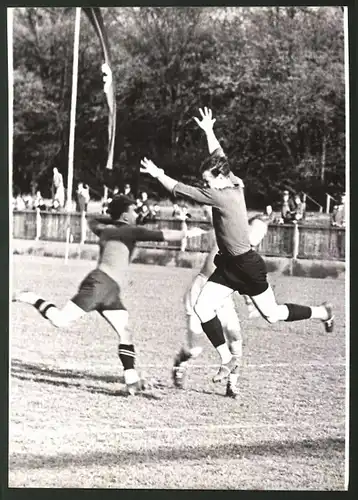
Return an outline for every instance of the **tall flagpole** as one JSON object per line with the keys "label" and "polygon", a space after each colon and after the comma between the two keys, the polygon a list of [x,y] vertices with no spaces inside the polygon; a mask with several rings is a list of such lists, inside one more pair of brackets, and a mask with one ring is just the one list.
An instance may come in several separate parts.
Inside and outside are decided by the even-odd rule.
{"label": "tall flagpole", "polygon": [[72,202],[73,180],[73,170],[74,148],[76,117],[77,86],[78,78],[78,65],[79,45],[80,23],[81,7],[76,7],[75,29],[74,36],[73,59],[72,88],[71,102],[70,123],[69,143],[68,164],[67,196],[67,211],[71,211]]}
{"label": "tall flagpole", "polygon": [[78,74],[79,37],[80,33],[80,22],[81,8],[76,6],[75,29],[74,35],[73,58],[72,89],[71,100],[70,123],[69,141],[68,164],[67,194],[66,208],[68,215],[66,234],[65,263],[67,263],[69,254],[69,247],[71,235],[70,232],[70,213],[72,206],[73,176],[74,148],[75,135],[76,115],[77,90]]}

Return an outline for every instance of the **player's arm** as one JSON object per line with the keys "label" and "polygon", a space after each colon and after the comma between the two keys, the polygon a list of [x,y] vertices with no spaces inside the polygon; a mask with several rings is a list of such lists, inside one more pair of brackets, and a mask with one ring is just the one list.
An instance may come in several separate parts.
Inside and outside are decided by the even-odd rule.
{"label": "player's arm", "polygon": [[88,222],[88,225],[92,232],[98,236],[100,236],[100,235],[104,229],[108,229],[110,227],[115,230],[116,229],[115,222],[114,220],[107,216],[95,216],[97,217],[90,218]]}
{"label": "player's arm", "polygon": [[216,119],[212,117],[212,111],[206,107],[204,107],[204,112],[200,107],[199,111],[203,120],[199,120],[198,118],[194,117],[194,119],[200,128],[204,131],[206,135],[209,152],[210,155],[216,150],[220,148],[221,149],[220,143],[219,142],[215,135],[213,128]]}
{"label": "player's arm", "polygon": [[154,178],[157,178],[159,182],[175,196],[179,195],[191,201],[208,205],[215,205],[214,194],[212,190],[198,188],[184,184],[165,175],[164,171],[155,165],[151,160],[144,158],[141,162],[141,172],[149,174]]}
{"label": "player's arm", "polygon": [[138,241],[181,241],[186,235],[186,230],[153,230],[143,227],[135,227],[135,240]]}
{"label": "player's arm", "polygon": [[268,230],[268,224],[260,219],[255,219],[255,218],[250,222],[249,227],[249,237],[250,245],[256,247],[262,240],[266,234]]}

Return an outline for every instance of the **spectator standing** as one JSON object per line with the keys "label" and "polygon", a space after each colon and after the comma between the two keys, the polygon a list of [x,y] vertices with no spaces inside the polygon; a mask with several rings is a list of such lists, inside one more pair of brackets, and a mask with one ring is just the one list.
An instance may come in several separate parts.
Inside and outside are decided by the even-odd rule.
{"label": "spectator standing", "polygon": [[88,208],[88,204],[90,199],[89,188],[89,186],[81,182],[78,184],[77,195],[77,211],[86,213]]}
{"label": "spectator standing", "polygon": [[294,220],[299,221],[303,219],[304,217],[304,206],[299,194],[296,194],[294,198],[295,208],[295,210],[293,216]]}
{"label": "spectator standing", "polygon": [[345,192],[341,197],[340,204],[335,206],[334,207],[331,219],[331,226],[336,227],[345,227],[345,203],[346,197]]}
{"label": "spectator standing", "polygon": [[[52,193],[53,206],[55,205],[59,207],[60,208],[64,207],[65,199],[65,193],[63,181],[63,177],[56,167],[54,167],[53,170]],[[55,201],[57,201],[56,205]]]}
{"label": "spectator standing", "polygon": [[294,219],[295,210],[295,206],[292,199],[290,197],[289,191],[285,190],[283,193],[282,205],[281,212],[281,222],[284,223],[289,223],[293,221]]}

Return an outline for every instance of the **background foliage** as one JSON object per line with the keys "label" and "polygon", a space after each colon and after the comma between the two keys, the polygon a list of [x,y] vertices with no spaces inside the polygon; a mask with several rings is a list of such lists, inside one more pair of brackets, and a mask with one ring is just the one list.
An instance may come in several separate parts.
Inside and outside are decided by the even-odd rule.
{"label": "background foliage", "polygon": [[[102,195],[104,181],[113,187],[130,181],[135,190],[142,188],[159,197],[164,194],[156,182],[139,176],[139,160],[146,154],[174,177],[189,182],[195,182],[197,169],[207,154],[205,139],[192,118],[202,106],[211,106],[217,119],[216,132],[230,158],[233,171],[245,179],[248,207],[258,208],[278,200],[280,191],[285,188],[308,193],[322,203],[326,192],[336,195],[345,188],[345,112],[343,12],[339,7],[203,8],[178,7],[162,8],[101,8],[111,44],[117,96],[117,130],[114,169],[110,177],[105,178],[104,166],[107,153],[107,110],[102,81],[100,46],[92,27],[85,16],[81,16],[75,158],[75,180],[90,183],[93,196]],[[49,193],[53,167],[58,167],[66,180],[72,69],[74,9],[52,8],[16,8],[14,18],[14,157],[13,180],[14,190],[27,192],[38,187],[45,196]]]}

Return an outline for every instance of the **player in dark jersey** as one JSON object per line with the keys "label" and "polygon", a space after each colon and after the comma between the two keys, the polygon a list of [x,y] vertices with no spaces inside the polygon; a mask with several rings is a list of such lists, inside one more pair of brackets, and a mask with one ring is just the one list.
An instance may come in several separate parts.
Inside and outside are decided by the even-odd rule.
{"label": "player in dark jersey", "polygon": [[216,269],[204,286],[197,300],[194,308],[201,321],[202,328],[221,358],[221,365],[218,372],[213,378],[213,382],[219,382],[238,370],[238,363],[230,351],[224,336],[222,325],[217,315],[217,311],[225,299],[235,291],[249,296],[262,316],[270,323],[281,321],[297,321],[311,318],[321,320],[324,324],[327,332],[332,331],[334,318],[331,304],[324,303],[319,306],[312,307],[289,303],[277,304],[273,291],[267,280],[266,264],[261,257],[250,245],[248,218],[243,190],[236,176],[231,172],[228,161],[213,131],[215,121],[210,110],[206,108],[200,111],[202,119],[195,118],[197,124],[205,131],[210,155],[201,168],[202,178],[208,187],[198,188],[184,184],[169,177],[149,159],[145,158],[141,161],[141,171],[159,180],[163,186],[175,196],[180,196],[195,202],[212,206],[214,228],[219,251],[215,259]]}
{"label": "player in dark jersey", "polygon": [[124,370],[124,379],[129,393],[133,395],[140,384],[140,378],[135,368],[135,352],[132,334],[128,328],[128,313],[121,299],[122,288],[125,286],[124,277],[137,241],[181,241],[186,235],[185,231],[163,230],[152,230],[136,225],[136,203],[134,199],[125,195],[120,195],[111,202],[108,209],[109,216],[96,217],[89,221],[89,227],[99,238],[100,252],[96,268],[87,275],[80,285],[77,293],[61,310],[53,304],[31,291],[24,291],[15,295],[13,300],[30,304],[35,307],[38,311],[56,327],[64,327],[91,311],[97,311],[113,327],[119,338],[118,354]]}

